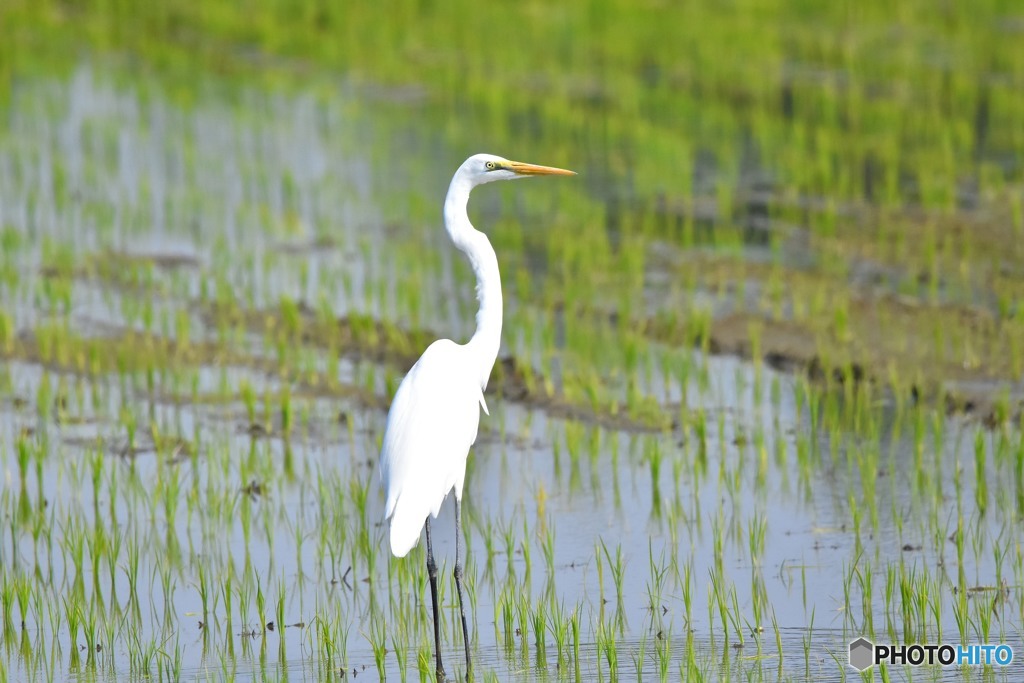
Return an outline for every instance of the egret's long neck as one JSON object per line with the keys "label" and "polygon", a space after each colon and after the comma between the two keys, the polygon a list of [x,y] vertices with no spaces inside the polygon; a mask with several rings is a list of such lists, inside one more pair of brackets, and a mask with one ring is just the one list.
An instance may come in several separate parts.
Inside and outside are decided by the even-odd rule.
{"label": "egret's long neck", "polygon": [[503,303],[498,262],[494,251],[486,235],[476,230],[470,222],[467,213],[467,206],[471,185],[457,175],[452,181],[444,206],[444,218],[447,231],[455,246],[466,255],[476,276],[479,307],[476,318],[477,322],[476,331],[466,346],[470,351],[476,370],[479,374],[481,388],[485,389],[499,350],[503,311]]}

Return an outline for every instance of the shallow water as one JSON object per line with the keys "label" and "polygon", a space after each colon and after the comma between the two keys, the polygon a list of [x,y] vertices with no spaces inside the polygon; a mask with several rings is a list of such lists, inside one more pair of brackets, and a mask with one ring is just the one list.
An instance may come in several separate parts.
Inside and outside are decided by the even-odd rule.
{"label": "shallow water", "polygon": [[[0,223],[19,245],[5,261],[2,308],[11,323],[0,417],[2,595],[11,620],[2,635],[7,678],[19,680],[140,678],[322,680],[332,675],[416,677],[418,657],[430,672],[432,646],[421,548],[401,562],[388,557],[376,465],[387,400],[404,368],[344,346],[299,343],[277,331],[231,323],[216,305],[249,311],[274,310],[284,298],[335,318],[359,312],[462,339],[472,323],[472,285],[424,201],[439,204],[450,171],[431,171],[433,146],[407,129],[419,103],[366,103],[360,90],[343,86],[309,93],[210,92],[191,107],[176,104],[154,84],[142,90],[85,66],[66,81],[25,82],[16,88],[0,150]],[[1015,483],[1008,461],[996,459],[1000,440],[1020,439],[964,421],[882,405],[879,433],[823,431],[803,380],[746,361],[651,345],[636,385],[675,420],[669,430],[614,429],[553,415],[541,404],[491,397],[465,485],[476,671],[504,680],[657,678],[663,660],[670,680],[687,673],[708,678],[845,680],[847,642],[865,633],[957,642],[958,573],[979,590],[967,602],[967,642],[1020,642],[1022,570]],[[445,660],[449,672],[462,672],[459,626],[449,572],[455,548],[450,503],[433,529],[443,573]],[[555,315],[511,288],[505,350],[547,362],[516,322]],[[580,620],[579,661],[558,652],[556,632],[575,610]],[[490,221],[504,212],[509,196],[483,192],[473,206]],[[928,669],[911,675],[942,680],[981,677],[982,669]],[[959,525],[970,539],[961,558],[948,538]],[[932,603],[911,605],[923,585],[933,593]],[[896,583],[895,599],[885,599],[887,571]],[[115,369],[95,371],[110,348]],[[178,340],[170,352],[152,338]],[[415,218],[395,222],[411,203]],[[875,448],[878,460],[853,457]],[[17,586],[28,587],[24,613]],[[611,387],[626,394],[627,377]]]}

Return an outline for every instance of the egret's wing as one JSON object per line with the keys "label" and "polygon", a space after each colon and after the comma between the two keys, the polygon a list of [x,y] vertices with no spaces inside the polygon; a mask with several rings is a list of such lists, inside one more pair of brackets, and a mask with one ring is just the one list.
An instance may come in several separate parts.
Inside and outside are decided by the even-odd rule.
{"label": "egret's wing", "polygon": [[392,551],[398,557],[404,556],[418,541],[427,514],[436,516],[447,494],[455,487],[460,497],[468,452],[477,435],[480,408],[483,398],[480,386],[474,382],[464,348],[448,340],[438,340],[428,348],[402,381],[390,408],[381,454],[380,471],[386,497],[385,517],[390,520],[390,538]]}

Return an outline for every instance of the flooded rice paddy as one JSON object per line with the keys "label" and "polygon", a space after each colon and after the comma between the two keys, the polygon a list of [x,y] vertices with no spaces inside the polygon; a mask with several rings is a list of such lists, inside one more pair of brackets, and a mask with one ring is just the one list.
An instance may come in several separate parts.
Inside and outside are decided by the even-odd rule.
{"label": "flooded rice paddy", "polygon": [[[516,149],[454,150],[413,127],[421,93],[343,84],[289,95],[210,85],[187,107],[156,86],[141,88],[84,65],[67,78],[33,79],[15,87],[0,148],[0,351],[4,357],[0,411],[0,659],[0,680],[431,680],[433,644],[422,547],[400,561],[388,554],[376,462],[388,403],[400,377],[432,337],[467,338],[475,309],[471,272],[443,237],[439,205],[451,173],[467,152],[486,151],[516,157]],[[1008,642],[1024,657],[1024,563],[1019,534],[1024,502],[1024,441],[1018,431],[945,410],[941,403],[878,390],[856,373],[779,372],[764,353],[778,338],[753,330],[753,350],[713,343],[710,319],[749,293],[678,286],[692,253],[614,233],[603,217],[573,215],[573,187],[539,183],[478,190],[470,212],[498,250],[508,300],[503,349],[465,484],[471,630],[478,680],[841,680],[858,675],[846,665],[846,644],[862,634],[878,642]],[[453,512],[447,506],[435,528],[447,671],[464,675],[451,570],[454,555]],[[1021,668],[875,668],[866,678],[1014,681]],[[637,317],[653,320],[684,297],[702,304],[686,343],[635,325]],[[571,279],[586,258],[614,264],[603,281]],[[585,240],[547,239],[545,231],[567,224]],[[529,158],[580,170],[574,158]]]}

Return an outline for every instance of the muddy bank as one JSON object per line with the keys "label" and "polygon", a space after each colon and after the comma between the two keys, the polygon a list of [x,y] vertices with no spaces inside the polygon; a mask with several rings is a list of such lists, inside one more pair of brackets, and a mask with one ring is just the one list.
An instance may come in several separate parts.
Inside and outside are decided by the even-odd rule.
{"label": "muddy bank", "polygon": [[[351,315],[335,319],[326,319],[304,303],[284,305],[281,310],[248,310],[210,306],[203,308],[202,317],[210,324],[242,325],[251,332],[267,336],[284,335],[290,341],[332,352],[353,360],[366,360],[394,366],[404,375],[431,342],[444,336],[428,329],[410,329],[366,316]],[[517,361],[513,356],[498,357],[486,393],[542,410],[553,417],[577,420],[609,428],[630,431],[649,431],[671,429],[677,426],[669,415],[646,406],[632,412],[624,407],[610,404],[587,405],[572,401],[558,391],[548,389],[540,372]]]}
{"label": "muddy bank", "polygon": [[[892,353],[880,338],[889,334],[891,328],[884,326],[870,326],[854,341],[828,340],[833,353],[829,358],[823,357],[821,350],[823,342],[807,327],[793,321],[771,319],[753,314],[737,313],[713,320],[705,339],[695,338],[683,328],[668,326],[657,320],[648,320],[644,331],[652,337],[668,343],[693,344],[713,354],[727,354],[762,362],[780,371],[805,373],[811,380],[828,385],[869,383],[878,391],[892,392],[904,400],[942,404],[948,414],[961,414],[978,418],[991,428],[1008,420],[1019,421],[1024,407],[1024,397],[1011,391],[1007,380],[993,376],[989,367],[928,366],[928,357],[914,356],[912,340],[904,340],[909,348],[902,353]],[[957,317],[966,322],[985,314],[958,311]]]}
{"label": "muddy bank", "polygon": [[[803,374],[824,385],[871,384],[873,391],[890,392],[902,400],[941,403],[948,412],[973,416],[992,426],[1021,416],[1022,399],[1010,393],[1005,377],[1013,373],[1007,353],[999,350],[998,323],[987,311],[951,306],[929,306],[893,296],[853,299],[846,331],[827,324],[819,326],[747,312],[734,312],[697,323],[663,316],[648,318],[638,326],[644,336],[661,343],[758,360],[780,371]],[[386,410],[388,398],[313,372],[291,368],[288,358],[254,354],[208,335],[200,341],[176,340],[115,326],[75,338],[62,329],[43,326],[8,338],[0,353],[6,359],[26,360],[59,372],[89,375],[113,372],[145,372],[155,370],[155,359],[182,367],[238,365],[288,380],[298,394],[354,397],[364,405]],[[410,329],[359,314],[336,318],[300,302],[284,301],[277,309],[244,309],[232,303],[193,302],[191,306],[209,330],[240,328],[264,338],[268,346],[301,345],[354,361],[368,361],[392,366],[404,374],[429,344],[442,335],[428,329]],[[538,369],[524,365],[511,355],[497,361],[486,393],[544,411],[549,415],[627,431],[671,431],[679,427],[677,407],[650,402],[631,408],[612,401],[573,401],[551,385]],[[928,347],[936,323],[972,331],[977,337],[994,339],[991,352],[980,355],[977,363],[956,362],[956,353],[945,358],[916,350]],[[174,268],[195,266],[190,258],[173,259],[165,263],[142,259],[147,267]],[[153,399],[164,401],[193,400],[197,397],[164,395],[158,388],[149,387]],[[607,322],[616,324],[614,313]],[[76,279],[85,273],[70,273]]]}

